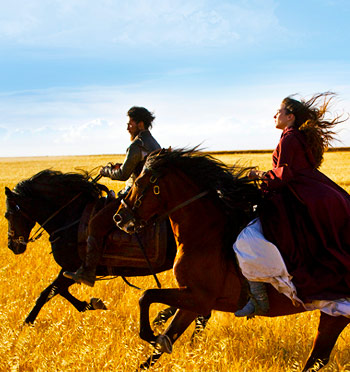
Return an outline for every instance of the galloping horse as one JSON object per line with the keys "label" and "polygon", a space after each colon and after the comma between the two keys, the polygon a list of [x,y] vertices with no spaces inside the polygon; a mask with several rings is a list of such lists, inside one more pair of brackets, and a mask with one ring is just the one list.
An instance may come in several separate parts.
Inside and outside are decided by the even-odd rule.
{"label": "galloping horse", "polygon": [[[153,365],[163,352],[171,353],[173,344],[198,314],[206,314],[213,310],[228,312],[234,312],[241,307],[241,301],[244,296],[244,281],[233,255],[232,244],[239,232],[253,216],[254,207],[259,201],[259,190],[246,176],[247,169],[240,168],[232,169],[209,156],[193,150],[176,150],[171,152],[163,150],[149,157],[142,172],[118,211],[114,218],[119,227],[130,233],[137,230],[154,217],[169,216],[177,245],[177,253],[173,269],[179,288],[159,289],[147,289],[140,298],[140,337],[151,344],[156,348],[153,354],[140,368],[146,369]],[[331,351],[338,337],[350,320],[344,316],[333,317],[321,312],[318,330],[312,350],[303,370],[318,370],[328,363]],[[155,336],[149,321],[149,308],[152,303],[161,303],[179,308],[171,323],[162,335]],[[266,316],[272,317],[293,314],[305,311],[301,306],[295,307],[287,297],[279,293],[269,284],[268,289],[270,309]]]}
{"label": "galloping horse", "polygon": [[[103,191],[108,191],[106,187],[90,180],[89,174],[69,173],[62,173],[58,171],[44,170],[30,178],[17,184],[12,192],[9,188],[5,188],[7,209],[5,216],[8,220],[8,246],[16,255],[25,252],[31,231],[37,222],[50,236],[52,252],[55,260],[62,269],[57,277],[39,296],[34,307],[26,318],[24,323],[33,323],[44,304],[58,294],[64,297],[80,312],[97,309],[106,309],[101,299],[91,299],[90,303],[79,300],[69,293],[69,287],[76,282],[63,276],[63,271],[74,271],[81,265],[81,258],[78,252],[78,231],[84,210],[89,205],[95,205],[99,202],[105,203],[106,198],[102,196]],[[98,276],[118,275],[133,276],[151,275],[149,268],[133,267],[114,267],[98,266],[97,271]],[[159,272],[171,269],[175,255],[175,244],[170,228],[167,241],[161,249],[166,249],[166,257],[164,263],[154,271]],[[165,314],[160,321],[165,321],[168,314]],[[129,235],[121,233],[127,237]]]}

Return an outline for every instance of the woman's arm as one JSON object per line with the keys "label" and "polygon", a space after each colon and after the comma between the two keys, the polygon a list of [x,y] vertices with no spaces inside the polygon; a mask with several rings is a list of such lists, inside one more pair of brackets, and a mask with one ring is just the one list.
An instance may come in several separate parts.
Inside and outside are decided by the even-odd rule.
{"label": "woman's arm", "polygon": [[294,179],[294,174],[295,164],[298,152],[304,151],[303,150],[302,146],[297,138],[292,134],[282,137],[277,149],[277,156],[276,167],[271,170],[267,171],[262,179],[264,181],[262,187],[266,189],[271,190],[277,189],[284,186]]}

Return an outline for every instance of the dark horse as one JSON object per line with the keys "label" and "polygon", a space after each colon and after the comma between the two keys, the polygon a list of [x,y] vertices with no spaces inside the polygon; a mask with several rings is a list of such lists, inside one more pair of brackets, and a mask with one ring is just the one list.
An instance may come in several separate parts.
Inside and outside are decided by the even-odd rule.
{"label": "dark horse", "polygon": [[[177,244],[177,254],[173,268],[179,288],[145,290],[140,299],[140,337],[157,348],[153,354],[141,367],[145,369],[153,365],[163,352],[171,353],[173,344],[198,314],[206,314],[213,310],[228,312],[234,312],[240,308],[243,290],[245,282],[233,256],[232,244],[241,229],[252,216],[255,204],[259,202],[259,190],[246,176],[246,171],[241,168],[231,169],[220,162],[207,155],[191,150],[163,151],[149,157],[142,172],[114,218],[120,227],[129,232],[137,230],[141,224],[157,215],[169,215],[170,220]],[[321,312],[317,336],[303,371],[318,370],[328,363],[331,351],[338,337],[350,320],[344,316],[333,317]],[[161,303],[179,308],[170,325],[163,334],[156,336],[151,328],[149,318],[149,308],[152,303]],[[270,309],[266,316],[272,317],[293,314],[305,311],[302,306],[295,307],[289,299],[269,285],[268,290]]]}
{"label": "dark horse", "polygon": [[[78,311],[83,312],[87,310],[104,309],[104,303],[99,299],[92,299],[88,302],[79,300],[69,293],[69,287],[76,282],[63,276],[63,271],[74,271],[81,265],[81,259],[78,252],[78,232],[83,213],[87,206],[105,202],[106,198],[102,196],[103,191],[108,191],[106,187],[96,182],[92,182],[88,174],[72,173],[62,173],[58,171],[44,170],[30,178],[17,184],[12,192],[9,188],[5,188],[7,210],[5,216],[8,221],[8,246],[16,255],[25,252],[31,231],[36,223],[40,224],[49,234],[53,256],[57,264],[63,268],[57,277],[39,296],[34,307],[26,318],[24,323],[33,323],[43,305],[56,295],[59,294],[69,301]],[[150,275],[149,268],[131,267],[113,267],[99,266],[96,273],[100,276],[115,275],[135,276]],[[176,250],[171,230],[169,229],[167,248],[163,246],[166,251],[166,257],[164,262],[155,272],[160,272],[172,268]],[[161,313],[159,321],[163,323],[171,312]],[[124,232],[122,234],[128,237]]]}

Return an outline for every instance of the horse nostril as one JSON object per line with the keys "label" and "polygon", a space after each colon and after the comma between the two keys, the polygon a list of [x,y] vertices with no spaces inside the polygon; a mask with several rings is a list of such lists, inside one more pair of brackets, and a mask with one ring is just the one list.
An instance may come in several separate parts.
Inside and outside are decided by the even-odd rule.
{"label": "horse nostril", "polygon": [[128,233],[132,233],[135,232],[135,228],[134,225],[128,225],[126,229],[126,230]]}
{"label": "horse nostril", "polygon": [[115,214],[113,217],[114,222],[117,224],[122,221],[122,218],[119,214]]}

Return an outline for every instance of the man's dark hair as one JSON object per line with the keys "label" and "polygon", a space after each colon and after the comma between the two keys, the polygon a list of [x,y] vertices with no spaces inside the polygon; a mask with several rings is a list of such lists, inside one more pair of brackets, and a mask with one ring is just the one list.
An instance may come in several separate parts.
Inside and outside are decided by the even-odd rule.
{"label": "man's dark hair", "polygon": [[152,123],[155,118],[154,114],[149,111],[146,108],[142,107],[134,106],[129,109],[127,115],[137,123],[141,122],[141,120],[144,124],[146,130],[152,128]]}

